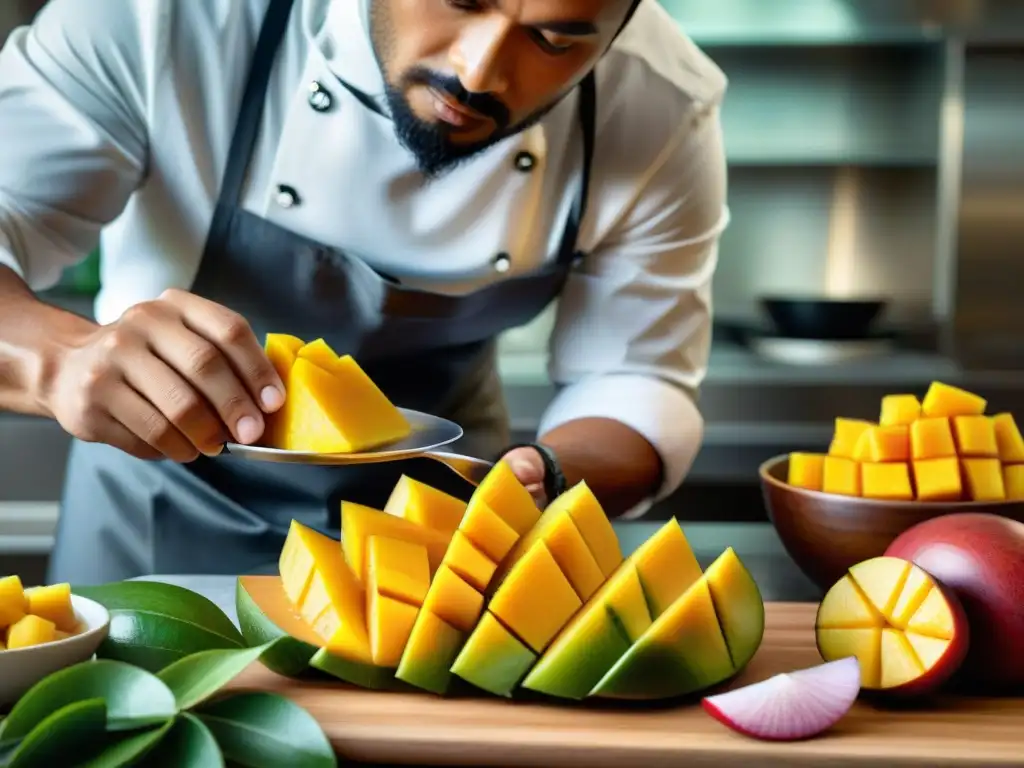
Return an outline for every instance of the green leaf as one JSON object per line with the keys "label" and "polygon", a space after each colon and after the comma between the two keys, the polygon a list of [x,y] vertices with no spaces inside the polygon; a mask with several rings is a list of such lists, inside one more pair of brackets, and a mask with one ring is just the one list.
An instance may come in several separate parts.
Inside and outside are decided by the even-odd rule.
{"label": "green leaf", "polygon": [[241,634],[229,617],[214,603],[204,596],[180,586],[155,581],[121,581],[97,586],[73,587],[73,592],[101,603],[111,612],[127,611],[153,614],[193,624],[225,638],[237,645],[245,645]]}
{"label": "green leaf", "polygon": [[106,705],[108,729],[121,730],[161,722],[177,713],[174,695],[161,679],[146,671],[121,662],[106,660],[95,660],[80,663],[54,673],[37,683],[19,699],[0,729],[0,740],[23,738],[52,713],[70,704],[89,699],[103,699]]}
{"label": "green leaf", "polygon": [[174,726],[160,744],[159,749],[147,754],[137,768],[224,768],[225,763],[219,747],[212,733],[199,719],[190,713],[184,712],[174,721]]}
{"label": "green leaf", "polygon": [[3,763],[11,768],[23,768],[67,765],[70,755],[80,756],[90,754],[101,747],[106,736],[107,709],[103,699],[97,698],[78,701],[49,712],[20,742],[9,756],[9,762]]}
{"label": "green leaf", "polygon": [[229,696],[206,705],[196,713],[214,735],[225,757],[229,762],[248,768],[336,768],[337,759],[332,747],[317,721],[305,710],[284,697],[264,692],[247,692]]}
{"label": "green leaf", "polygon": [[112,613],[108,635],[97,651],[98,657],[123,661],[155,673],[172,663],[193,653],[218,648],[237,648],[246,646],[244,638],[228,617],[211,601],[203,596],[182,587],[158,582],[129,582],[125,581],[93,587],[73,587],[73,592],[95,600],[106,607]]}
{"label": "green leaf", "polygon": [[162,726],[145,731],[133,733],[126,736],[118,734],[118,738],[108,738],[109,745],[97,755],[88,760],[81,763],[76,763],[77,768],[122,768],[122,766],[134,765],[141,758],[152,751],[168,733],[174,724],[175,720],[169,720]]}
{"label": "green leaf", "polygon": [[221,649],[205,651],[188,656],[172,664],[160,672],[159,676],[174,694],[179,711],[189,709],[204,701],[215,693],[258,659],[274,643],[268,643],[263,645],[240,649]]}

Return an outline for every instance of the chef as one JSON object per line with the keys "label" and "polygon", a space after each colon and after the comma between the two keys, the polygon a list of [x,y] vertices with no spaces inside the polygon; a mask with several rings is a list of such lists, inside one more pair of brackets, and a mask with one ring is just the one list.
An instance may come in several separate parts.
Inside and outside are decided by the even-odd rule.
{"label": "chef", "polygon": [[[49,580],[90,584],[155,573],[244,573],[272,570],[291,519],[337,534],[341,500],[381,505],[401,472],[451,490],[458,477],[427,460],[344,469],[246,462],[221,452],[225,441],[253,444],[288,393],[261,349],[267,331],[324,339],[339,353],[351,353],[396,404],[450,418],[466,429],[459,451],[506,461],[542,505],[569,485],[585,479],[613,516],[635,517],[682,484],[703,437],[696,396],[708,363],[712,283],[719,237],[727,223],[725,166],[719,113],[726,78],[651,0],[53,0],[32,23],[12,33],[0,56],[0,409],[55,419],[73,438]],[[557,307],[548,370],[559,390],[542,417],[536,443],[513,446],[496,363],[495,339],[506,330],[529,323],[553,303]],[[103,282],[92,322],[36,298],[100,243]]]}

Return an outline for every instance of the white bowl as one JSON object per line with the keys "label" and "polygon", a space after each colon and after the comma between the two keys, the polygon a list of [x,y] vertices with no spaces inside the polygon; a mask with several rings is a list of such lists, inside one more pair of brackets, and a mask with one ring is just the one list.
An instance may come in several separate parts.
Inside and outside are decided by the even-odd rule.
{"label": "white bowl", "polygon": [[92,600],[71,594],[72,606],[78,620],[83,627],[82,631],[71,637],[31,647],[0,651],[0,707],[11,704],[38,682],[56,671],[90,659],[107,636],[110,622],[110,614],[104,606]]}

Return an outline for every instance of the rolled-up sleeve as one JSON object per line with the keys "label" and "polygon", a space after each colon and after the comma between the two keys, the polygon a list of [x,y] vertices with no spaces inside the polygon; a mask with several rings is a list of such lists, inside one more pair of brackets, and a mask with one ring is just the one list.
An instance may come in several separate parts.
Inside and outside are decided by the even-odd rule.
{"label": "rolled-up sleeve", "polygon": [[550,345],[549,377],[560,389],[541,420],[540,434],[573,420],[600,417],[619,421],[649,440],[663,461],[663,484],[654,497],[626,514],[625,519],[640,517],[653,503],[678,489],[689,471],[703,440],[703,421],[696,398],[707,370],[711,342],[712,280],[717,263],[719,238],[728,223],[726,162],[718,106],[709,106],[697,112],[682,126],[637,194],[626,218],[571,274],[560,298]]}
{"label": "rolled-up sleeve", "polygon": [[144,116],[147,67],[143,66],[135,4],[124,0],[50,0],[31,26],[15,29],[0,52],[0,264],[11,268],[36,290],[50,287],[58,281],[63,270],[83,259],[97,244],[101,228],[118,216],[144,175],[147,142]]}

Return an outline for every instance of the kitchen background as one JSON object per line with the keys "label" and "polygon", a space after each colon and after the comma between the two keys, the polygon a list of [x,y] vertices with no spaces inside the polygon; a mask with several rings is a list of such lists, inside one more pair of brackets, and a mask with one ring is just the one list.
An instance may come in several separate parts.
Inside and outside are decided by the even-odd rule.
{"label": "kitchen background", "polygon": [[[702,560],[731,544],[757,568],[767,598],[803,599],[814,592],[785,555],[766,517],[757,482],[757,465],[779,452],[826,447],[835,415],[873,417],[883,393],[921,391],[935,378],[982,391],[996,408],[1024,412],[1024,302],[1019,299],[1024,271],[1024,2],[989,0],[660,0],[678,22],[724,69],[732,82],[724,110],[733,223],[724,237],[714,292],[716,327],[710,370],[700,398],[707,425],[704,445],[685,487],[651,511],[640,527],[675,515],[682,521]],[[41,579],[56,520],[69,438],[50,422],[0,414],[0,572],[18,572],[31,584]],[[796,339],[777,332],[761,302],[769,296],[882,300],[884,313],[868,331],[845,340]],[[550,313],[503,338],[501,364],[515,427],[521,438],[531,437],[552,390],[545,371],[545,344],[552,317]],[[96,254],[47,297],[88,315],[98,279]],[[42,0],[0,1],[0,43],[44,4]]]}

